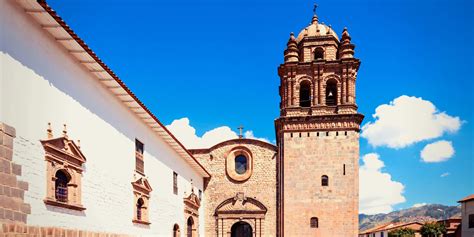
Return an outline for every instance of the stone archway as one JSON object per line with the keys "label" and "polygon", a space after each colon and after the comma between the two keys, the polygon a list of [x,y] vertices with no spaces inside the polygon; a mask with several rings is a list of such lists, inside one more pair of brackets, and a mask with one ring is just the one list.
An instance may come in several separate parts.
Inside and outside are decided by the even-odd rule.
{"label": "stone archway", "polygon": [[263,227],[265,226],[264,221],[267,209],[260,201],[250,197],[245,197],[244,193],[237,193],[235,197],[227,199],[217,206],[215,213],[217,226],[216,231],[217,236],[221,237],[228,236],[234,237],[260,236],[265,232]]}
{"label": "stone archway", "polygon": [[246,222],[242,221],[238,221],[240,222],[236,222],[231,228],[231,237],[252,237],[253,233],[253,231],[251,225]]}

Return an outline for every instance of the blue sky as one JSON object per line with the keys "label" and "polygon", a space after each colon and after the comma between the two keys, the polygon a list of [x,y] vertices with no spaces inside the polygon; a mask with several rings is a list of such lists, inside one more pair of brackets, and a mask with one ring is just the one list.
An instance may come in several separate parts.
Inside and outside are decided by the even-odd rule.
{"label": "blue sky", "polygon": [[[290,31],[297,33],[311,21],[313,1],[191,1],[113,1],[71,0],[67,1],[52,0],[47,1],[71,27],[165,124],[171,124],[175,119],[188,118],[197,135],[201,136],[207,131],[226,125],[235,132],[241,123],[256,136],[271,141],[275,140],[273,120],[278,117],[278,65],[283,62],[283,54]],[[388,201],[389,206],[394,209],[409,207],[418,203],[437,203],[453,205],[462,197],[474,192],[473,136],[474,80],[473,41],[474,33],[473,2],[468,0],[440,1],[318,1],[318,14],[320,21],[330,25],[340,35],[346,25],[356,47],[356,57],[362,60],[357,83],[357,101],[360,112],[366,115],[363,124],[376,121],[372,116],[379,105],[386,104],[403,95],[420,98],[433,104],[437,110],[462,121],[459,128],[397,148],[391,148],[386,145],[372,146],[365,137],[361,139],[361,156],[374,152],[385,165],[378,172],[389,174],[391,181],[403,184],[404,202]],[[446,161],[430,163],[421,161],[420,152],[425,146],[438,141],[450,141],[455,152]],[[444,177],[439,177],[444,173],[450,173]]]}

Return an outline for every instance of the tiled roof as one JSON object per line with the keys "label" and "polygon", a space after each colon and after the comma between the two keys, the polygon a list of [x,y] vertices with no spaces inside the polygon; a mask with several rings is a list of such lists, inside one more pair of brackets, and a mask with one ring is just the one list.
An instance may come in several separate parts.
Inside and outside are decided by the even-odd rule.
{"label": "tiled roof", "polygon": [[474,200],[474,194],[472,194],[458,201],[459,203],[466,202],[472,200]]}

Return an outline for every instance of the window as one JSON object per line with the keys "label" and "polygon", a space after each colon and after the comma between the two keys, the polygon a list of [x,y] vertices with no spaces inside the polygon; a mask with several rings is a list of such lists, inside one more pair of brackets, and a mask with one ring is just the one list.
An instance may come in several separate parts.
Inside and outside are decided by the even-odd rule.
{"label": "window", "polygon": [[148,180],[144,177],[139,177],[136,181],[132,182],[134,201],[134,214],[132,222],[144,225],[149,225],[148,205],[150,196],[152,189]]}
{"label": "window", "polygon": [[315,60],[320,60],[324,59],[324,50],[321,48],[316,48],[314,52],[315,58]]}
{"label": "window", "polygon": [[384,237],[384,232],[382,231],[381,233],[381,237]]}
{"label": "window", "polygon": [[337,82],[334,80],[328,80],[326,86],[326,105],[330,106],[334,106],[337,105]]}
{"label": "window", "polygon": [[319,227],[318,218],[316,217],[312,217],[310,220],[310,227],[313,228],[317,228]]}
{"label": "window", "polygon": [[178,176],[176,172],[173,172],[173,192],[176,196],[178,193]]}
{"label": "window", "polygon": [[248,158],[243,155],[239,155],[235,157],[235,170],[237,174],[245,174],[248,168]]}
{"label": "window", "polygon": [[135,151],[136,159],[136,171],[141,174],[144,174],[144,160],[143,156],[144,152],[144,144],[137,139],[135,139],[135,147],[136,153]]}
{"label": "window", "polygon": [[144,202],[142,198],[139,198],[136,205],[136,213],[137,211],[136,216],[137,220],[142,220],[142,213]]}
{"label": "window", "polygon": [[347,165],[343,164],[343,175],[346,175],[346,166]]}
{"label": "window", "polygon": [[250,178],[252,174],[252,154],[247,148],[238,146],[231,149],[228,153],[225,159],[226,159],[225,165],[226,171],[228,178],[238,182],[243,182]]}
{"label": "window", "polygon": [[329,179],[327,175],[323,175],[321,178],[321,185],[324,186],[328,186],[329,184]]}
{"label": "window", "polygon": [[82,153],[79,145],[67,135],[66,126],[65,124],[62,136],[54,137],[49,123],[48,126],[46,139],[40,141],[44,149],[45,154],[46,170],[45,180],[46,186],[46,195],[43,201],[46,205],[53,206],[78,211],[82,211],[86,209],[81,203],[82,199],[82,187],[81,182],[83,174],[83,166],[86,161],[85,157]]}
{"label": "window", "polygon": [[310,82],[305,80],[306,81],[301,82],[300,87],[299,97],[300,99],[300,106],[303,107],[310,107],[311,105],[311,86]]}
{"label": "window", "polygon": [[202,201],[202,190],[199,190],[198,193],[199,197],[198,195],[200,201],[201,199]]}
{"label": "window", "polygon": [[469,229],[474,228],[474,214],[470,214],[468,218],[468,227]]}
{"label": "window", "polygon": [[55,195],[56,201],[67,203],[68,199],[68,183],[70,178],[68,176],[65,171],[61,170],[60,170],[56,172],[55,179],[56,177],[55,184]]}

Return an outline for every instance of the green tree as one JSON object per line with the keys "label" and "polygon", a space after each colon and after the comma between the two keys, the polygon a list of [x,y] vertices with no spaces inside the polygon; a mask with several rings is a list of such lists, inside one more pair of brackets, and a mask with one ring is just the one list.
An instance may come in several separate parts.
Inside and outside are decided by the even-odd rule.
{"label": "green tree", "polygon": [[446,233],[446,227],[443,225],[445,224],[434,222],[427,222],[421,227],[420,232],[421,233],[423,237],[439,237]]}
{"label": "green tree", "polygon": [[414,237],[415,235],[415,231],[413,229],[405,228],[399,228],[401,229],[396,229],[391,231],[388,233],[388,237]]}

